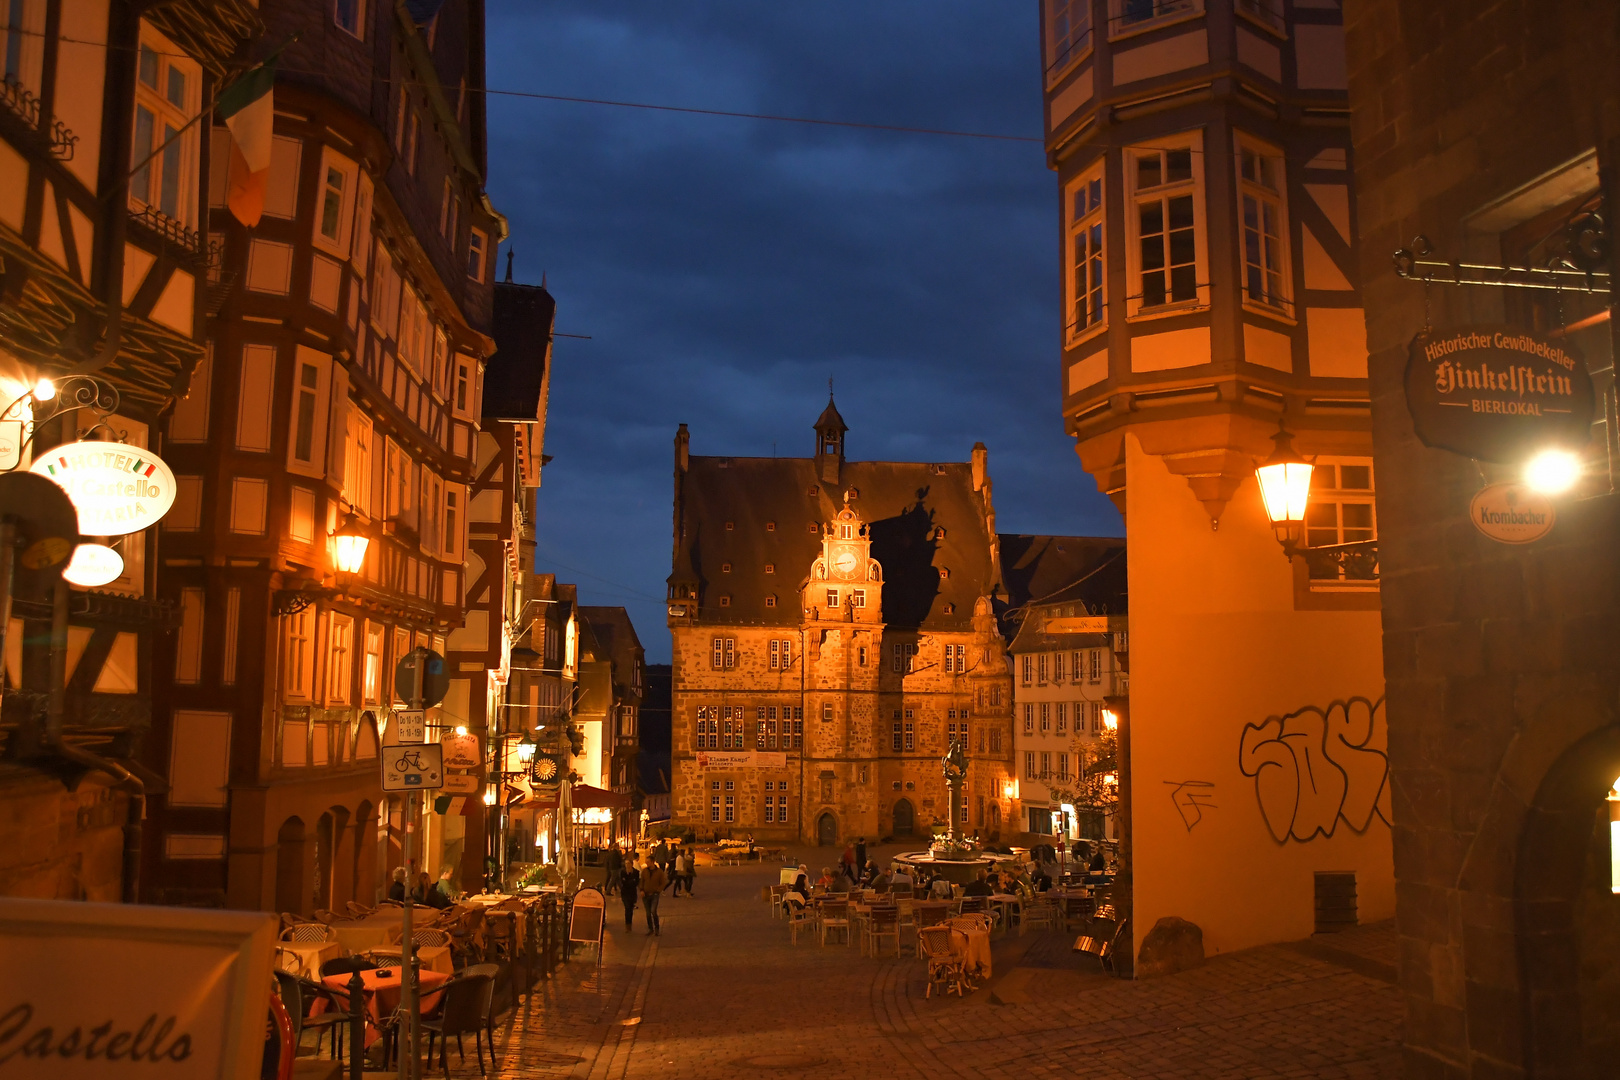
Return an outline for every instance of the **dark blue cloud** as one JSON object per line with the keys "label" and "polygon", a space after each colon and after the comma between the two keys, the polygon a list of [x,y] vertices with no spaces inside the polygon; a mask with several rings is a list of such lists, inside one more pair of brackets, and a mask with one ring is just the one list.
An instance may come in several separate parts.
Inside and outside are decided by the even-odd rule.
{"label": "dark blue cloud", "polygon": [[[668,659],[661,598],[669,567],[672,440],[677,422],[689,423],[696,454],[809,455],[828,377],[835,378],[852,458],[963,461],[975,440],[987,443],[1001,530],[1119,534],[1120,518],[1081,468],[1059,418],[1059,262],[1056,187],[1039,145],[669,113],[492,95],[489,106],[491,197],[511,221],[518,279],[537,281],[543,269],[559,305],[558,328],[593,340],[557,339],[540,521],[540,568],[578,582],[588,603],[625,603],[652,658]],[[767,4],[746,0],[675,4],[642,0],[490,0],[488,75],[491,88],[762,113],[1022,135],[1040,134],[1040,72],[1034,4],[958,0]]]}

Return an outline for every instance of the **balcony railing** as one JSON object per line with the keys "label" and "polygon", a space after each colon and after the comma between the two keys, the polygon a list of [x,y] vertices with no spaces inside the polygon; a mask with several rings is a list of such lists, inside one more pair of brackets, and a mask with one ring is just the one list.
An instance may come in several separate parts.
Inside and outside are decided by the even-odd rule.
{"label": "balcony railing", "polygon": [[[14,79],[0,80],[0,102],[10,111],[21,119],[31,128],[37,129],[40,125],[41,105],[37,97],[26,87]],[[65,161],[73,159],[79,137],[71,132],[60,120],[53,117],[45,134],[49,150],[52,156]]]}

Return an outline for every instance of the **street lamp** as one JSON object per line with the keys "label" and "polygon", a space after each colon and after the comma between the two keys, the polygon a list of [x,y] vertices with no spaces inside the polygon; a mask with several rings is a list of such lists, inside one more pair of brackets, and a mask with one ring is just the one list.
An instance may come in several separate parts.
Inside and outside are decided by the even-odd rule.
{"label": "street lamp", "polygon": [[1560,494],[1572,488],[1581,476],[1581,463],[1579,457],[1567,450],[1549,449],[1538,453],[1527,462],[1524,472],[1526,484],[1536,491],[1548,495]]}
{"label": "street lamp", "polygon": [[1272,437],[1276,447],[1270,457],[1255,469],[1265,511],[1286,556],[1290,559],[1299,552],[1303,534],[1313,466],[1293,449],[1291,435],[1280,421],[1278,432]]}
{"label": "street lamp", "polygon": [[517,757],[520,762],[526,765],[533,762],[538,746],[531,733],[525,733],[516,746]]}
{"label": "street lamp", "polygon": [[1118,726],[1119,719],[1117,714],[1112,709],[1104,709],[1102,712],[1102,718],[1106,729],[1111,732],[1116,731]]}
{"label": "street lamp", "polygon": [[333,535],[334,558],[338,571],[347,575],[358,574],[363,568],[370,538],[357,522],[353,514],[349,514]]}

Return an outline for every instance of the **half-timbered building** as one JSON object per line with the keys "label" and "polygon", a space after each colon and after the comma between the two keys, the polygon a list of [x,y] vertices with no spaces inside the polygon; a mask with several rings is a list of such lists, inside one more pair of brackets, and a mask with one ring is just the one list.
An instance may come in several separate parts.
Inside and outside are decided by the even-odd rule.
{"label": "half-timbered building", "polygon": [[[154,811],[147,860],[152,900],[304,912],[374,899],[401,857],[402,804],[383,797],[376,758],[394,696],[396,661],[417,645],[440,649],[462,620],[469,491],[476,456],[483,366],[490,353],[492,252],[505,227],[484,196],[482,6],[470,0],[430,4],[264,2],[260,56],[283,44],[274,90],[274,136],[261,220],[249,229],[226,208],[227,141],[216,126],[204,212],[223,240],[209,301],[209,345],[166,429],[181,496],[164,524],[159,593],[179,608],[181,629],[157,654],[164,676],[147,761],[169,774],[172,791]],[[415,870],[461,865],[464,819],[429,810],[417,831]],[[332,537],[349,523],[371,535],[362,571],[338,574]],[[430,735],[465,722],[454,699],[430,715]]]}
{"label": "half-timbered building", "polygon": [[[450,692],[445,704],[485,746],[491,773],[519,776],[526,771],[516,744],[540,721],[540,705],[559,696],[560,670],[548,678],[521,651],[534,636],[533,623],[550,604],[535,592],[535,504],[542,473],[555,301],[544,288],[509,281],[494,286],[494,337],[497,349],[487,366],[475,462],[467,500],[469,531],[465,561],[465,622],[449,635]],[[501,775],[481,775],[479,793],[488,791],[493,802],[471,797],[459,804],[468,837],[462,853],[462,880],[471,881],[484,872],[485,858],[506,859],[498,838],[510,831],[510,795]]]}
{"label": "half-timbered building", "polygon": [[[214,295],[209,276],[218,254],[204,209],[213,132],[193,120],[241,67],[239,57],[264,28],[253,5],[242,0],[180,0],[155,6],[118,0],[13,0],[0,14],[0,409],[0,471],[24,469],[45,450],[84,437],[164,453],[165,418],[204,356],[205,313]],[[6,631],[4,705],[0,712],[0,818],[8,823],[0,854],[0,894],[102,900],[137,898],[144,811],[165,796],[164,768],[150,769],[140,761],[155,699],[153,649],[162,646],[173,615],[156,583],[160,538],[150,528],[109,541],[123,560],[120,576],[95,588],[71,587],[65,597],[66,625],[52,629],[53,594],[22,575]]]}

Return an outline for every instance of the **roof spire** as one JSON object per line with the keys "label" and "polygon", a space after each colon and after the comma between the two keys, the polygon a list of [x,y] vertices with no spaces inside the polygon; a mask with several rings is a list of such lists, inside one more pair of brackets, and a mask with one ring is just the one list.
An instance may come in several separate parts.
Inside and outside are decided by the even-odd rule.
{"label": "roof spire", "polygon": [[513,283],[513,260],[515,252],[515,248],[509,246],[505,274],[505,283]]}

